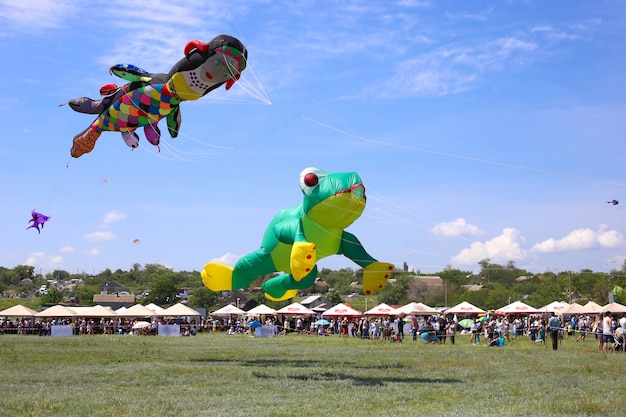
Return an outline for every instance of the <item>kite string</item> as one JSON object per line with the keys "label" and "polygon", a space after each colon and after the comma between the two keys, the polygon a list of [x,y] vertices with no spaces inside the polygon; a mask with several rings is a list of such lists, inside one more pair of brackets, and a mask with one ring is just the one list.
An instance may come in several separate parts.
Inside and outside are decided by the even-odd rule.
{"label": "kite string", "polygon": [[465,160],[486,164],[533,172],[550,175],[565,177],[573,179],[600,183],[622,187],[626,187],[626,184],[589,177],[580,176],[554,171],[552,171],[512,164],[472,157],[415,147],[413,146],[396,144],[377,140],[368,139],[354,133],[347,132],[337,128],[318,121],[305,116],[299,115],[301,119],[336,132],[356,139],[362,142],[375,144],[402,149],[431,154],[441,156]]}
{"label": "kite string", "polygon": [[[224,150],[224,152],[210,153],[187,152],[180,149],[166,141],[160,142],[173,158],[164,157],[160,153],[156,153],[148,147],[141,145],[142,149],[146,150],[150,153],[163,159],[184,161],[188,162],[192,160],[180,156],[180,154],[209,155],[213,156],[233,152],[236,148],[224,146],[209,144],[183,133],[178,130],[172,128],[177,134],[177,136],[182,136],[191,141],[205,146]],[[260,88],[261,92],[254,88],[251,83],[244,84],[242,79],[238,80],[238,84],[245,93],[267,104],[272,104],[269,98],[248,62],[246,60],[246,66],[252,74]],[[156,116],[147,114],[148,119],[152,122],[148,125],[156,134],[156,124],[162,119]],[[235,79],[238,72],[236,68],[229,63],[226,59],[225,63],[231,78]],[[140,103],[136,100],[130,97],[131,104],[137,109],[141,110]]]}

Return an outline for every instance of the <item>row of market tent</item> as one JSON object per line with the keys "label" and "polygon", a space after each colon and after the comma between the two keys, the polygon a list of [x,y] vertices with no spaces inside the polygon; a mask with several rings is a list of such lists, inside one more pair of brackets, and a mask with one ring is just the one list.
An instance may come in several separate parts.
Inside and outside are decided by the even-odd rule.
{"label": "row of market tent", "polygon": [[[436,309],[421,303],[413,302],[397,308],[382,303],[364,312],[357,310],[346,304],[340,303],[321,313],[321,317],[345,317],[378,316],[424,315],[451,314],[462,316],[484,315],[488,312],[475,306],[468,302],[464,301],[453,307],[441,309]],[[602,306],[590,300],[586,305],[555,301],[538,309],[520,301],[515,301],[490,313],[498,315],[535,315],[555,312],[560,315],[589,314],[598,314],[609,311],[613,313],[626,313],[626,306],[615,302]],[[244,311],[233,305],[228,305],[210,314],[215,317],[236,315],[247,316],[278,315],[305,316],[315,316],[320,314],[296,302],[277,310],[262,304],[248,311]]]}
{"label": "row of market tent", "polygon": [[[440,311],[427,306],[421,303],[411,303],[397,309],[395,309],[386,304],[382,303],[364,313],[346,304],[340,303],[321,313],[321,317],[359,317],[363,315],[382,316],[386,315],[390,316],[403,314],[428,315],[440,314]],[[232,316],[252,316],[275,315],[306,316],[314,316],[319,315],[319,313],[297,302],[295,302],[287,306],[277,310],[262,304],[247,311],[245,311],[233,305],[227,305],[218,310],[214,311],[210,315],[215,317]]]}
{"label": "row of market tent", "polygon": [[163,308],[155,304],[144,305],[136,304],[128,308],[123,307],[117,310],[113,310],[112,308],[99,305],[88,307],[77,307],[60,305],[56,305],[39,312],[22,305],[17,305],[4,310],[0,311],[0,317],[6,317],[65,318],[69,317],[86,318],[94,317],[103,318],[138,318],[161,317],[196,317],[201,316],[201,313],[181,303],[179,303],[167,308]]}
{"label": "row of market tent", "polygon": [[[88,307],[71,307],[60,305],[56,305],[39,312],[21,305],[16,305],[0,312],[0,317],[118,317],[125,318],[174,317],[199,317],[201,313],[181,303],[166,308],[154,304],[144,305],[136,304],[128,308],[123,307],[117,310],[99,305]],[[321,313],[321,317],[398,316],[452,314],[463,316],[484,315],[488,312],[465,301],[450,308],[438,309],[430,307],[422,303],[412,302],[397,308],[381,303],[363,313],[347,304],[340,303]],[[570,304],[556,301],[540,308],[535,308],[519,300],[503,307],[490,312],[497,315],[523,315],[542,314],[554,312],[560,315],[591,314],[598,314],[609,311],[613,313],[626,313],[626,306],[615,302],[602,306],[592,301],[584,305],[576,303]],[[314,311],[296,302],[280,309],[273,309],[263,304],[246,311],[229,304],[211,313],[211,317],[238,316],[255,316],[278,315],[301,316],[318,316],[319,312]]]}

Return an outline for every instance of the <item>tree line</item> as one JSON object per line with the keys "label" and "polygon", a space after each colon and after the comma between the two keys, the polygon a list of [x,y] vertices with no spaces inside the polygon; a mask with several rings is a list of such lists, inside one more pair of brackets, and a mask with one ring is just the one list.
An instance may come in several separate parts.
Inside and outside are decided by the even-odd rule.
{"label": "tree line", "polygon": [[[481,272],[475,273],[448,267],[439,272],[423,274],[418,271],[409,271],[406,263],[399,269],[393,272],[390,282],[373,300],[391,305],[405,304],[413,301],[432,306],[453,306],[463,301],[467,301],[483,309],[495,309],[519,300],[538,308],[555,301],[576,301],[583,304],[592,299],[602,306],[611,300],[626,304],[626,265],[607,273],[585,269],[578,271],[549,271],[538,275],[516,267],[514,261],[503,265],[492,263],[487,259],[478,263]],[[11,269],[0,267],[0,294],[26,297],[36,295],[41,303],[54,304],[65,300],[85,305],[92,304],[93,295],[101,292],[101,287],[106,283],[113,280],[128,288],[130,293],[137,294],[139,302],[166,305],[179,301],[181,290],[189,294],[188,303],[191,307],[203,307],[209,310],[216,308],[228,294],[214,292],[203,286],[199,271],[176,271],[159,264],[134,265],[128,270],[105,270],[95,274],[73,273],[58,269],[46,274],[37,273],[33,266],[18,265]],[[347,301],[347,294],[362,294],[359,286],[363,270],[346,268],[337,270],[322,268],[315,286],[300,295],[322,294],[334,304]],[[258,289],[269,276],[257,277],[248,289],[241,292],[243,298],[266,304],[279,309],[293,301],[273,302],[266,299]],[[437,286],[425,281],[425,275],[440,277]],[[42,284],[50,286],[46,294],[36,294]]]}

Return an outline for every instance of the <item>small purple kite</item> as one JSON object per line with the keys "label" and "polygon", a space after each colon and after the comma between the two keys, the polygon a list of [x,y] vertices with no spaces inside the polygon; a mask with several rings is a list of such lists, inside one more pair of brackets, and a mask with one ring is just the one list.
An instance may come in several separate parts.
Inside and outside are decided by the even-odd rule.
{"label": "small purple kite", "polygon": [[34,223],[26,229],[32,228],[36,228],[39,234],[41,230],[40,227],[43,228],[45,222],[49,220],[49,216],[46,216],[42,214],[38,213],[33,209],[32,214],[32,219],[28,221]]}

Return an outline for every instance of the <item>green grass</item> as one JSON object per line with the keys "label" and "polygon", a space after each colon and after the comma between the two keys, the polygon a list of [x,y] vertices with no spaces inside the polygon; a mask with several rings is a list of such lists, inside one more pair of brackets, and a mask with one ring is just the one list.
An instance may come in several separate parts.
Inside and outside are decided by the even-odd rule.
{"label": "green grass", "polygon": [[218,334],[200,334],[194,337],[102,336],[49,337],[0,335],[0,414],[8,416],[301,416],[390,416],[445,415],[473,416],[532,415],[622,416],[626,407],[623,385],[626,355],[599,352],[593,337],[582,343],[566,339],[558,351],[530,345],[527,338],[519,338],[503,348],[471,346],[467,337],[461,336],[455,345],[428,345],[408,339],[404,343],[376,342],[328,337],[290,335],[274,338],[256,338]]}

